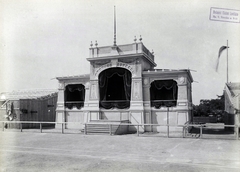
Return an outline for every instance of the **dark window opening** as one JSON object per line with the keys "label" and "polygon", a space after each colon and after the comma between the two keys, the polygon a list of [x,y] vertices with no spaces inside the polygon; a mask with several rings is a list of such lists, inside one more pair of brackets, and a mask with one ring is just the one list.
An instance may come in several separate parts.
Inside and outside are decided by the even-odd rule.
{"label": "dark window opening", "polygon": [[173,80],[156,80],[151,83],[150,91],[151,103],[151,107],[159,108],[163,106],[165,107],[169,107],[176,106],[177,102],[178,90],[177,82]]}
{"label": "dark window opening", "polygon": [[69,108],[67,109],[72,109],[74,107],[78,108],[76,109],[80,109],[84,106],[85,94],[85,89],[84,85],[80,84],[74,84],[70,85],[67,85],[65,91],[65,107]]}
{"label": "dark window opening", "polygon": [[131,72],[125,69],[121,68],[111,68],[106,70],[105,70],[99,74],[99,80],[100,100],[99,105],[101,108],[110,109],[112,108],[125,109],[130,107],[131,89]]}
{"label": "dark window opening", "polygon": [[126,100],[125,90],[123,89],[124,87],[124,83],[122,77],[121,77],[116,74],[115,74],[110,78],[108,80],[108,86],[109,86],[107,90],[106,96],[106,100]]}

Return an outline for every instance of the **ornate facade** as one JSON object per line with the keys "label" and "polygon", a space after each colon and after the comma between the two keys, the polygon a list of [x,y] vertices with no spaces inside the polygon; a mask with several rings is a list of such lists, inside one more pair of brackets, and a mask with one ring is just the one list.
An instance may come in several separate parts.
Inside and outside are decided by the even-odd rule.
{"label": "ornate facade", "polygon": [[[73,76],[69,77],[57,77],[59,84],[59,89],[56,113],[56,122],[69,122],[65,128],[78,128],[82,129],[83,126],[79,126],[79,121],[83,124],[93,120],[101,120],[118,121],[127,120],[133,124],[157,124],[164,125],[168,124],[177,126],[172,130],[182,130],[176,125],[182,125],[191,119],[192,105],[192,88],[191,84],[193,80],[189,69],[183,70],[155,69],[157,65],[154,61],[154,55],[146,48],[142,42],[136,42],[131,44],[100,47],[90,47],[90,55],[87,59],[90,63],[90,74],[86,75]],[[142,126],[139,131],[165,131],[167,126]]]}

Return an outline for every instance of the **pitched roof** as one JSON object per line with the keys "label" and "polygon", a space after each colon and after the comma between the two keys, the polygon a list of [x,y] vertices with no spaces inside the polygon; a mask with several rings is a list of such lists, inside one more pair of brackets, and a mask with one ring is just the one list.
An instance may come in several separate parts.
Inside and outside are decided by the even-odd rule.
{"label": "pitched roof", "polygon": [[9,92],[0,93],[1,95],[1,99],[10,100],[29,99],[34,99],[45,98],[50,96],[54,96],[57,95],[57,90],[43,89],[31,89],[29,90],[20,90]]}
{"label": "pitched roof", "polygon": [[83,74],[81,75],[76,75],[66,76],[56,77],[57,80],[68,79],[77,79],[90,78],[90,74]]}
{"label": "pitched roof", "polygon": [[232,97],[240,95],[240,83],[227,83],[228,88],[231,93],[231,96],[234,96]]}

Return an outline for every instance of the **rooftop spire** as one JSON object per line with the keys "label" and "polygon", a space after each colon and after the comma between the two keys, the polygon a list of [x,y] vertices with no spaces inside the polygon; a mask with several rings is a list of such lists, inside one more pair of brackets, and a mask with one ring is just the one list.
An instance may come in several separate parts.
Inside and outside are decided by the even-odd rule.
{"label": "rooftop spire", "polygon": [[114,42],[113,46],[117,46],[116,43],[116,16],[115,5],[114,8]]}

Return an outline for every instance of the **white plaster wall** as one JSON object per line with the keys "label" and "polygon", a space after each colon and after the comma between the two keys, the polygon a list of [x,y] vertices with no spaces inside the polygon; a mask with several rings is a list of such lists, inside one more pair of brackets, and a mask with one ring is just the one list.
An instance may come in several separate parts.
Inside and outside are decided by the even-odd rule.
{"label": "white plaster wall", "polygon": [[[135,110],[131,111],[130,116],[130,120],[131,124],[144,124],[144,119],[143,114],[144,116],[143,112],[144,113],[143,111],[133,111]],[[137,127],[138,126],[130,126],[129,128],[130,132],[132,132],[136,131]],[[144,126],[139,126],[139,132],[144,132]]]}
{"label": "white plaster wall", "polygon": [[101,119],[106,120],[118,121],[121,120],[129,120],[129,112],[112,111],[104,111],[102,112],[101,113]]}
{"label": "white plaster wall", "polygon": [[84,112],[82,111],[67,111],[66,114],[66,122],[70,122],[67,124],[66,123],[66,128],[69,129],[83,129],[84,117]]}
{"label": "white plaster wall", "polygon": [[[185,112],[169,111],[169,125],[175,125],[173,126],[182,125],[187,121],[187,117],[188,113],[186,112]],[[151,116],[152,124],[167,125],[167,111],[152,111]],[[165,126],[153,126],[152,129],[153,132],[167,132],[167,127]],[[180,127],[170,127],[170,131],[182,131],[182,128]]]}

